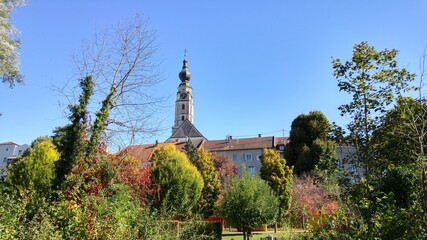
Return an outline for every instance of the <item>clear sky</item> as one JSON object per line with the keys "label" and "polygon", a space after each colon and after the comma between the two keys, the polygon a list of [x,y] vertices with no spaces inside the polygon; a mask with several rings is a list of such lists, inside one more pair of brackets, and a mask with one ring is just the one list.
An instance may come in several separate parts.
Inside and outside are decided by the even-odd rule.
{"label": "clear sky", "polygon": [[338,91],[337,81],[332,75],[331,56],[346,60],[350,58],[353,45],[366,40],[378,50],[394,48],[400,50],[398,60],[401,66],[417,74],[419,58],[427,44],[427,1],[421,0],[398,1],[394,0],[349,0],[275,1],[235,0],[202,1],[172,0],[166,1],[130,0],[126,1],[100,0],[27,0],[27,6],[16,9],[12,16],[12,22],[21,33],[20,68],[25,77],[26,84],[10,89],[4,83],[0,88],[0,142],[13,141],[19,144],[28,143],[40,136],[50,135],[53,129],[66,123],[66,106],[59,104],[65,100],[52,89],[52,85],[60,86],[73,78],[76,68],[72,56],[80,50],[83,39],[91,39],[99,29],[133,17],[137,14],[143,14],[151,19],[150,27],[158,31],[159,58],[165,78],[156,90],[160,95],[169,96],[166,106],[157,116],[164,130],[155,137],[141,140],[146,143],[165,140],[170,136],[173,123],[175,96],[179,82],[178,74],[181,69],[184,49],[188,49],[188,62],[191,73],[195,110],[195,125],[202,134],[209,139],[222,139],[228,134],[235,136],[254,136],[258,134],[282,136],[282,128],[288,136],[292,120],[298,115],[313,110],[320,110],[332,121],[343,125],[348,121],[339,115],[337,106],[348,101],[348,96]]}

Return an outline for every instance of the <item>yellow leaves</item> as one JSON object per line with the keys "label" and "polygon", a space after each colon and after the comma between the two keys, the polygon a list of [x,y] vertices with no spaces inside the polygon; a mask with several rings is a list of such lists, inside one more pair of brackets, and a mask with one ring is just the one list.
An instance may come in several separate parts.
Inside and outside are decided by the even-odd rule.
{"label": "yellow leaves", "polygon": [[28,149],[23,158],[18,161],[8,176],[6,181],[10,182],[15,187],[19,189],[30,189],[36,192],[42,193],[48,190],[51,186],[55,176],[55,162],[59,160],[59,155],[50,139],[48,138],[39,138],[33,142],[32,146]]}

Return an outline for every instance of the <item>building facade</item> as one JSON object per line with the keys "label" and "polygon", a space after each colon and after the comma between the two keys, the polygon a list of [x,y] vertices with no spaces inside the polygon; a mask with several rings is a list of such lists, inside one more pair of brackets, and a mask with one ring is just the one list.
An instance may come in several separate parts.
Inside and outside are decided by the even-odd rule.
{"label": "building facade", "polygon": [[13,142],[2,142],[4,143],[0,143],[0,177],[4,177],[7,173],[7,165],[11,163],[24,153],[24,152],[29,146],[25,144],[20,145]]}
{"label": "building facade", "polygon": [[259,172],[261,167],[260,157],[263,153],[263,149],[274,149],[279,152],[283,153],[284,146],[288,143],[288,138],[282,137],[276,137],[272,136],[264,137],[247,138],[233,139],[230,135],[226,139],[222,140],[217,140],[205,141],[201,146],[210,152],[220,154],[229,157],[234,163],[237,169],[237,172],[240,173],[244,164],[249,173],[254,174]]}

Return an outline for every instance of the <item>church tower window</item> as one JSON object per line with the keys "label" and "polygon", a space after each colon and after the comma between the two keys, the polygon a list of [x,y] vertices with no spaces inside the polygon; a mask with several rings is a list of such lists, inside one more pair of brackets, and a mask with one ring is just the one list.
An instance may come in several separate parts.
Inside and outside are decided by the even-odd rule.
{"label": "church tower window", "polygon": [[183,117],[182,115],[181,120],[184,121],[185,119],[184,115]]}
{"label": "church tower window", "polygon": [[185,106],[186,105],[182,104],[182,110],[185,110]]}

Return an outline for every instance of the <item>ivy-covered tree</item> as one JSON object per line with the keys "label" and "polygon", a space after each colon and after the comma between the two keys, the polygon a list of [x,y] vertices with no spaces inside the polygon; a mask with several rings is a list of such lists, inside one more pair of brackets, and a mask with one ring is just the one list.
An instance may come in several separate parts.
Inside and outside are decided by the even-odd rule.
{"label": "ivy-covered tree", "polygon": [[243,167],[241,177],[237,176],[232,177],[224,192],[221,208],[221,213],[227,222],[237,227],[242,227],[244,240],[248,239],[252,229],[262,224],[266,224],[273,223],[277,216],[279,201],[267,183],[255,175],[249,174]]}
{"label": "ivy-covered tree", "polygon": [[204,185],[202,176],[198,171],[196,167],[191,164],[185,154],[177,150],[174,145],[166,145],[154,151],[150,160],[152,164],[151,172],[154,183],[159,185],[160,189],[159,199],[155,199],[152,205],[153,208],[174,217],[185,217],[191,215],[192,210],[199,200]]}
{"label": "ivy-covered tree", "polygon": [[50,139],[46,137],[42,137],[35,140],[28,149],[24,152],[23,156],[12,166],[5,180],[8,183],[14,188],[22,192],[28,189],[35,197],[42,197],[48,193],[49,193],[55,178],[55,162],[59,160],[59,155],[55,147]]}
{"label": "ivy-covered tree", "polygon": [[90,130],[88,154],[95,149],[100,140],[108,143],[110,147],[124,147],[134,143],[138,139],[143,139],[156,133],[159,125],[154,113],[164,99],[156,94],[153,90],[156,84],[160,82],[162,78],[157,57],[156,31],[149,27],[149,20],[142,16],[136,16],[134,19],[121,23],[97,33],[92,41],[84,42],[82,53],[76,59],[79,76],[92,76],[94,83],[94,94],[91,108],[96,110],[90,114],[97,115]]}
{"label": "ivy-covered tree", "polygon": [[197,160],[193,163],[196,167],[200,173],[203,179],[204,185],[200,198],[195,207],[195,209],[205,217],[208,217],[212,215],[214,211],[214,206],[220,194],[220,181],[217,173],[214,167],[213,159],[212,158],[212,154],[203,148],[200,148],[197,152]]}
{"label": "ivy-covered tree", "polygon": [[262,179],[266,181],[271,188],[275,193],[279,200],[278,223],[282,221],[288,212],[292,201],[293,170],[293,169],[286,164],[286,160],[280,157],[279,153],[271,149],[264,149],[261,157],[260,158],[261,164],[260,175]]}
{"label": "ivy-covered tree", "polygon": [[3,83],[9,84],[11,88],[17,83],[23,83],[24,77],[19,70],[19,56],[17,51],[20,47],[20,41],[17,36],[18,32],[10,23],[10,14],[15,7],[25,4],[25,0],[0,0],[0,29],[3,31],[0,31],[0,77]]}
{"label": "ivy-covered tree", "polygon": [[61,155],[60,159],[56,164],[56,172],[57,174],[55,184],[58,187],[64,182],[66,174],[70,172],[72,168],[86,153],[87,142],[84,140],[88,137],[86,135],[89,122],[88,123],[87,116],[88,112],[87,108],[90,98],[93,93],[94,84],[91,76],[88,76],[80,80],[80,85],[82,92],[79,98],[79,104],[69,106],[71,114],[69,118],[71,123],[63,127],[60,127],[54,130],[53,141],[57,147]]}
{"label": "ivy-covered tree", "polygon": [[410,73],[404,68],[399,68],[396,58],[398,51],[394,49],[389,50],[377,51],[365,41],[354,45],[352,58],[348,61],[343,62],[337,58],[332,61],[334,73],[333,74],[338,81],[338,86],[340,90],[346,92],[351,95],[352,99],[349,103],[340,106],[341,115],[345,115],[349,117],[351,121],[348,126],[351,136],[355,140],[353,143],[358,150],[360,160],[364,163],[365,173],[368,178],[372,176],[373,154],[371,140],[373,131],[380,125],[382,116],[390,105],[395,102],[397,96],[406,91],[411,89],[410,83],[414,80],[415,75]]}
{"label": "ivy-covered tree", "polygon": [[319,161],[320,157],[319,152],[313,151],[318,147],[312,145],[320,143],[318,140],[328,141],[329,135],[328,135],[330,126],[329,122],[323,113],[319,111],[312,111],[307,115],[303,113],[293,120],[290,132],[290,141],[285,150],[285,157],[289,165],[294,166],[295,172],[299,174],[303,172],[314,170],[315,166]]}

